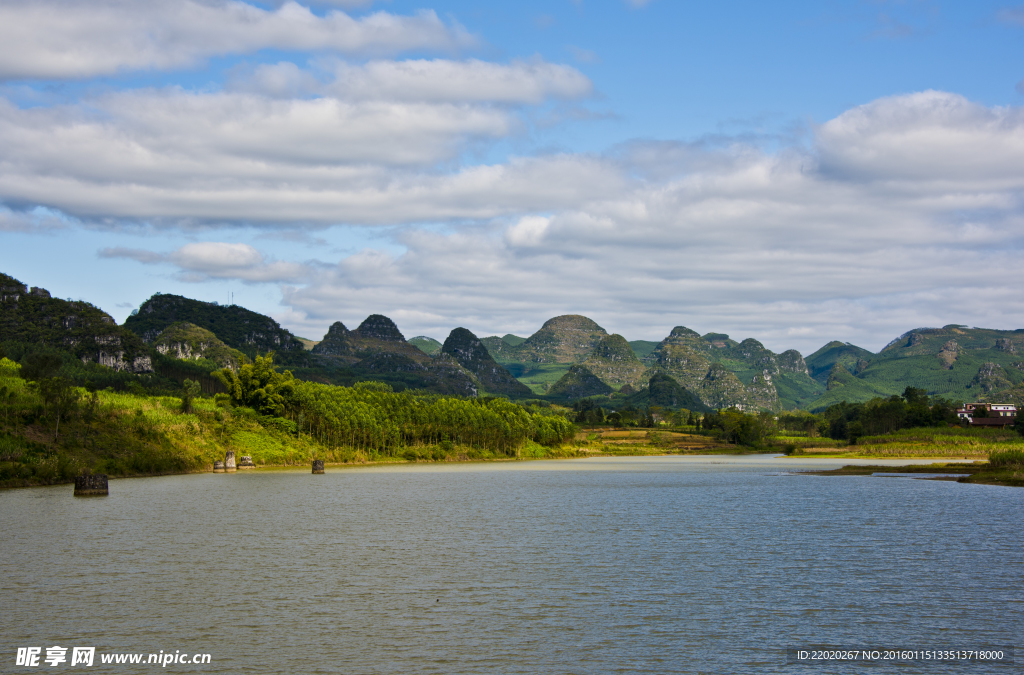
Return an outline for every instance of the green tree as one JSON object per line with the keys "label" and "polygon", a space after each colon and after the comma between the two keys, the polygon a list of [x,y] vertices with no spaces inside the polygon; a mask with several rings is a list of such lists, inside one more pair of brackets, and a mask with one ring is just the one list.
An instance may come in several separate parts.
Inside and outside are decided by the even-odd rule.
{"label": "green tree", "polygon": [[253,363],[243,365],[235,372],[226,368],[213,373],[227,388],[234,404],[253,408],[265,415],[282,415],[294,396],[295,382],[291,372],[278,373],[273,364],[273,353],[263,357],[257,356]]}
{"label": "green tree", "polygon": [[56,354],[44,352],[30,354],[26,357],[21,369],[21,377],[28,381],[38,381],[56,376],[62,365],[62,359]]}
{"label": "green tree", "polygon": [[181,392],[181,412],[187,414],[193,412],[193,400],[201,395],[201,386],[200,382],[188,379],[184,379],[183,386]]}
{"label": "green tree", "polygon": [[79,391],[72,384],[71,380],[62,376],[40,378],[36,384],[36,388],[43,399],[45,407],[54,414],[56,419],[54,439],[56,441],[58,437],[61,418],[71,412],[75,407],[81,395]]}

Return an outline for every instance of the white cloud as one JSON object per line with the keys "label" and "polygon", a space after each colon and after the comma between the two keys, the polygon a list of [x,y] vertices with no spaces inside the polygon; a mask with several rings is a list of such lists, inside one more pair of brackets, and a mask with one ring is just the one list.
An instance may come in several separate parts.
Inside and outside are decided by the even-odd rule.
{"label": "white cloud", "polygon": [[336,10],[320,16],[292,1],[270,11],[235,0],[160,0],[98,0],[86,3],[75,0],[10,0],[0,5],[0,79],[82,78],[140,69],[171,69],[196,65],[213,56],[251,53],[264,49],[327,51],[360,56],[392,54],[410,50],[455,51],[474,46],[477,41],[460,26],[443,22],[432,10],[405,17],[380,11],[358,19]]}
{"label": "white cloud", "polygon": [[435,219],[487,218],[509,213],[571,206],[590,195],[620,188],[623,180],[612,165],[589,157],[558,156],[471,167],[452,173],[421,170],[452,159],[475,140],[500,138],[513,132],[516,122],[510,114],[490,107],[442,103],[343,102],[335,99],[279,100],[247,94],[195,94],[173,91],[119,93],[80,107],[18,109],[0,100],[0,200],[8,203],[41,204],[87,220],[126,219],[174,223],[248,222],[273,224],[396,223]]}
{"label": "white cloud", "polygon": [[816,136],[817,148],[823,170],[841,172],[851,177],[882,182],[922,184],[937,181],[947,183],[950,189],[998,189],[1021,184],[1024,175],[1024,108],[988,108],[971,102],[959,95],[935,91],[925,92],[880,99],[853,109],[822,125]]}
{"label": "white cloud", "polygon": [[[299,102],[238,93],[139,92],[103,99],[94,118],[82,108],[20,110],[0,107],[0,197],[9,203],[42,205],[90,220],[152,220],[163,225],[249,221],[270,229],[331,225],[404,225],[392,243],[404,254],[367,249],[328,264],[269,260],[247,245],[214,243],[185,247],[161,259],[186,279],[288,280],[284,295],[290,327],[315,338],[335,319],[353,323],[374,312],[388,314],[408,333],[443,337],[457,324],[479,333],[532,332],[550,315],[581,312],[631,338],[659,339],[677,324],[760,339],[772,348],[810,351],[837,337],[875,349],[914,325],[969,324],[1020,328],[1024,296],[1007,290],[1024,286],[1018,251],[1024,248],[1024,120],[1020,107],[988,108],[949,93],[929,92],[876,100],[815,127],[808,143],[771,153],[739,141],[694,143],[635,142],[604,156],[562,154],[451,168],[439,163],[474,140],[510,133],[515,120],[504,106],[443,102],[317,99]],[[445,224],[444,234],[416,227],[425,222]],[[144,253],[120,252],[121,257],[146,258]],[[338,229],[321,234],[337,243]]]}
{"label": "white cloud", "polygon": [[506,241],[512,246],[523,247],[537,246],[542,240],[550,224],[550,218],[538,216],[527,216],[522,218],[513,226],[508,229],[505,234]]}
{"label": "white cloud", "polygon": [[198,242],[185,245],[169,253],[160,253],[142,249],[134,249],[118,247],[101,249],[98,254],[102,258],[128,258],[144,264],[170,264],[178,268],[177,279],[189,282],[201,282],[213,279],[230,279],[253,283],[292,282],[307,279],[310,271],[308,266],[298,263],[268,260],[263,254],[248,244],[217,242]]}
{"label": "white cloud", "polygon": [[405,61],[375,61],[359,66],[339,64],[336,72],[337,80],[327,91],[340,98],[403,101],[471,101],[511,104],[538,104],[550,98],[579,98],[592,94],[592,85],[589,79],[572,67],[540,61],[518,61],[505,65],[475,60],[460,61],[442,60],[409,60]]}
{"label": "white cloud", "polygon": [[[956,323],[1018,329],[1024,309],[1024,275],[1017,260],[1024,245],[1024,172],[1010,160],[1024,155],[1016,144],[1023,125],[1017,109],[982,108],[950,94],[927,93],[878,101],[849,112],[819,128],[811,150],[768,154],[752,148],[656,148],[618,157],[632,173],[643,160],[656,164],[655,179],[623,184],[551,215],[527,214],[489,228],[462,229],[447,235],[415,231],[403,235],[404,255],[365,252],[343,260],[305,288],[288,288],[284,297],[299,325],[312,335],[335,319],[376,312],[407,317],[402,330],[443,337],[452,325],[465,325],[479,334],[533,333],[547,317],[562,313],[585,313],[609,330],[634,338],[661,339],[676,324],[759,339],[777,350],[797,348],[807,354],[831,339],[851,340],[875,350],[910,327]],[[411,316],[411,310],[429,310],[429,315]],[[667,166],[675,160],[683,166],[675,172]]]}

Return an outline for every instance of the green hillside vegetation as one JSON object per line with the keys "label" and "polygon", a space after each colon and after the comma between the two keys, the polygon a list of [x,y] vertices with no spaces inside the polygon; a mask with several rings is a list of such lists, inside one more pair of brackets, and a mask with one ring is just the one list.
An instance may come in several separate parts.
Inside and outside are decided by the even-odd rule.
{"label": "green hillside vegetation", "polygon": [[609,394],[613,391],[611,387],[605,383],[585,366],[581,365],[573,365],[568,370],[548,391],[548,396],[553,399],[571,401],[596,396]]}
{"label": "green hillside vegetation", "polygon": [[494,359],[503,364],[510,363],[528,364],[547,363],[571,364],[583,362],[602,339],[607,336],[607,332],[592,320],[579,315],[564,315],[550,319],[535,333],[517,345],[510,345],[506,348],[490,349],[494,341],[489,338],[484,342]]}
{"label": "green hillside vegetation", "polygon": [[834,366],[838,363],[851,373],[858,373],[875,355],[869,351],[848,343],[834,341],[827,344],[806,358],[806,362],[810,376],[821,384],[825,384]]}
{"label": "green hillside vegetation", "polygon": [[476,377],[480,390],[489,394],[519,398],[530,397],[533,393],[528,387],[517,380],[503,367],[492,358],[480,340],[471,332],[464,328],[455,328],[442,346],[441,353],[449,355],[457,361],[459,365]]}
{"label": "green hillside vegetation", "polygon": [[[951,325],[942,328],[926,328],[909,331],[892,342],[877,355],[832,342],[807,360],[815,369],[833,359],[833,366],[825,380],[829,390],[809,407],[815,410],[822,410],[839,401],[862,402],[877,396],[889,396],[900,393],[907,385],[923,389],[931,395],[969,401],[1024,401],[1022,387],[1024,383],[1024,331],[1002,331]],[[835,364],[842,366],[844,371],[835,371]]]}
{"label": "green hillside vegetation", "polygon": [[708,412],[712,409],[707,406],[692,392],[683,387],[671,377],[663,373],[654,373],[651,377],[647,386],[626,398],[625,405],[645,410],[654,407],[671,410],[685,409],[689,411]]}
{"label": "green hillside vegetation", "polygon": [[408,340],[409,343],[430,356],[442,348],[442,343],[432,338],[425,336],[417,336]]}
{"label": "green hillside vegetation", "polygon": [[647,367],[638,359],[630,345],[621,335],[614,334],[606,336],[601,339],[583,362],[582,365],[612,388],[621,389],[625,384],[637,389],[644,381],[644,377]]}
{"label": "green hillside vegetation", "polygon": [[25,346],[31,349],[49,348],[64,351],[84,362],[96,363],[116,370],[138,373],[152,372],[153,368],[151,351],[135,334],[118,326],[112,317],[89,303],[52,298],[45,289],[35,288],[29,290],[23,283],[5,274],[0,274],[0,343],[10,350]]}
{"label": "green hillside vegetation", "polygon": [[151,344],[159,353],[176,359],[208,362],[211,370],[226,367],[234,369],[246,361],[245,355],[238,350],[230,348],[209,331],[193,324],[180,322],[171,325],[159,334]]}
{"label": "green hillside vegetation", "polygon": [[568,372],[571,366],[570,364],[520,364],[507,362],[502,365],[517,379],[528,387],[534,396],[544,396],[548,394],[552,386],[563,376]]}
{"label": "green hillside vegetation", "polygon": [[54,395],[51,373],[31,381],[22,378],[24,367],[8,359],[0,359],[0,487],[67,482],[82,473],[104,473],[114,476],[205,471],[228,450],[251,456],[257,465],[306,464],[315,458],[334,462],[560,456],[576,452],[562,446],[573,438],[573,427],[562,415],[528,410],[503,399],[463,399],[391,391],[387,385],[371,382],[347,388],[300,381],[276,370],[271,359],[260,357],[236,370],[217,371],[230,393],[215,398],[190,396],[184,407],[185,392],[172,397],[105,391],[89,392],[63,380],[63,397]]}
{"label": "green hillside vegetation", "polygon": [[636,356],[642,361],[646,361],[651,355],[659,343],[658,341],[636,340],[628,342]]}
{"label": "green hillside vegetation", "polygon": [[303,343],[271,318],[236,305],[225,306],[191,299],[171,294],[156,294],[143,303],[136,314],[128,317],[124,326],[148,343],[155,341],[162,332],[175,323],[188,322],[211,332],[228,346],[238,350],[250,357],[275,351],[280,362],[297,365],[308,365],[309,356]]}
{"label": "green hillside vegetation", "polygon": [[384,382],[396,390],[412,389],[446,395],[477,396],[481,387],[477,377],[464,368],[454,359],[439,350],[429,355],[406,340],[392,320],[382,315],[370,315],[356,330],[350,331],[340,322],[335,322],[312,352],[317,367],[311,369],[293,368],[294,375],[301,379],[350,386],[358,381],[369,380]]}
{"label": "green hillside vegetation", "polygon": [[876,354],[845,342],[830,342],[805,359],[795,350],[774,353],[754,338],[737,342],[724,333],[700,333],[677,325],[663,341],[627,341],[621,336],[611,336],[594,321],[576,314],[553,317],[528,339],[510,334],[477,340],[493,361],[490,384],[471,366],[444,352],[440,343],[423,335],[407,342],[393,321],[382,315],[371,315],[352,332],[337,321],[319,343],[295,337],[270,318],[237,306],[222,306],[172,295],[155,294],[120,328],[108,314],[87,303],[53,298],[43,289],[30,290],[18,280],[0,274],[0,343],[20,360],[30,353],[48,349],[140,378],[120,376],[66,362],[61,368],[91,387],[163,393],[189,379],[200,382],[203,393],[214,394],[223,388],[211,372],[221,366],[238,367],[243,359],[270,352],[300,380],[347,386],[369,380],[384,382],[397,391],[413,390],[444,395],[471,396],[493,393],[519,400],[540,396],[563,402],[568,391],[577,391],[579,382],[552,390],[574,365],[582,365],[606,385],[627,397],[643,390],[656,372],[668,376],[710,408],[779,411],[797,409],[820,411],[840,402],[856,403],[900,394],[907,385],[926,390],[931,395],[967,401],[1024,401],[1024,330],[1004,331],[955,325],[909,330]]}

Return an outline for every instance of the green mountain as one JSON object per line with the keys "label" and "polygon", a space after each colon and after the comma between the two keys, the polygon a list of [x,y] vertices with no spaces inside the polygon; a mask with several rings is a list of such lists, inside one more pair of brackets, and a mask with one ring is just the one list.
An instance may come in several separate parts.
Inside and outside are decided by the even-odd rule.
{"label": "green mountain", "polygon": [[441,353],[451,356],[461,366],[475,376],[484,392],[516,398],[530,397],[533,393],[528,387],[517,380],[503,367],[494,360],[482,343],[473,333],[464,328],[455,328],[441,347]]}
{"label": "green mountain", "polygon": [[400,354],[417,363],[422,364],[429,362],[429,356],[415,346],[407,342],[393,321],[385,316],[376,314],[368,317],[355,330],[350,331],[340,322],[336,322],[330,326],[323,339],[310,352],[319,356],[336,357],[348,363],[356,363],[378,353]]}
{"label": "green mountain", "polygon": [[551,319],[544,323],[541,329],[519,344],[492,353],[493,357],[501,363],[509,362],[524,363],[555,363],[568,364],[579,363],[585,360],[601,340],[608,335],[606,331],[590,319],[579,315],[563,315]]}
{"label": "green mountain", "polygon": [[674,409],[683,408],[698,412],[706,412],[711,410],[710,406],[705,405],[694,393],[686,389],[669,376],[663,373],[655,372],[650,378],[648,385],[643,389],[626,399],[627,404],[644,410],[650,406],[659,406],[663,408]]}
{"label": "green mountain", "polygon": [[847,370],[852,373],[859,373],[875,355],[869,351],[851,344],[833,340],[809,356],[806,360],[809,375],[818,382],[825,384],[835,364],[839,363]]}
{"label": "green mountain", "polygon": [[830,343],[808,358],[809,367],[819,370],[816,379],[821,380],[820,371],[830,360],[833,364],[825,379],[829,390],[813,403],[812,410],[820,410],[839,401],[860,402],[875,397],[901,394],[907,386],[923,389],[930,395],[965,401],[982,401],[1019,400],[1024,392],[1024,330],[1007,331],[967,327],[954,324],[939,328],[920,328],[909,331],[892,341],[878,355],[840,343]]}
{"label": "green mountain", "polygon": [[42,288],[27,288],[25,284],[5,274],[0,274],[0,340],[7,343],[55,348],[71,354],[80,361],[96,363],[116,370],[137,373],[153,372],[153,360],[151,351],[137,335],[117,325],[112,317],[95,306],[82,301],[69,301],[51,297],[49,292]]}
{"label": "green mountain", "polygon": [[[337,321],[319,343],[297,338],[270,318],[238,306],[223,306],[168,294],[155,294],[120,328],[108,314],[90,304],[53,298],[42,288],[28,288],[18,280],[0,273],[0,341],[22,356],[41,347],[60,351],[66,367],[93,368],[91,379],[125,388],[137,373],[150,373],[147,386],[170,388],[185,377],[201,380],[205,389],[217,388],[208,371],[215,366],[236,366],[243,357],[275,351],[275,362],[292,370],[297,378],[344,385],[368,379],[386,382],[398,390],[413,388],[445,394],[472,395],[483,391],[512,397],[549,396],[558,399],[619,391],[614,399],[637,395],[646,400],[684,400],[668,380],[707,406],[778,410],[796,408],[819,410],[844,400],[852,403],[899,394],[908,386],[924,389],[930,395],[965,401],[1024,401],[1024,330],[1005,331],[955,325],[911,330],[896,338],[877,354],[848,343],[832,341],[806,358],[793,349],[776,354],[754,339],[734,340],[724,333],[703,334],[677,325],[662,342],[628,341],[580,315],[555,316],[527,339],[511,334],[478,339],[463,328],[452,332],[449,349],[424,335],[407,342],[393,321],[382,315],[371,315],[352,332]],[[648,392],[652,381],[662,392]]]}
{"label": "green mountain", "polygon": [[159,334],[151,345],[163,355],[182,360],[208,360],[220,368],[226,367],[235,370],[246,358],[240,351],[229,347],[215,336],[212,332],[187,322],[180,322],[171,325]]}
{"label": "green mountain", "polygon": [[162,332],[175,323],[187,322],[211,332],[228,346],[238,350],[250,357],[272,351],[276,353],[275,361],[284,365],[301,365],[309,362],[305,347],[302,342],[271,318],[236,305],[227,306],[204,302],[170,294],[155,294],[140,307],[137,313],[126,320],[124,326],[148,344],[153,343]]}
{"label": "green mountain", "polygon": [[[450,355],[438,352],[431,356],[407,341],[391,319],[382,315],[371,315],[355,330],[350,331],[340,322],[332,323],[323,339],[311,350],[321,367],[334,372],[329,381],[346,384],[360,380],[373,380],[386,382],[397,390],[412,388],[443,394],[465,396],[477,396],[480,386],[479,380]],[[295,374],[301,377],[315,377],[316,373],[305,373],[300,371]]]}
{"label": "green mountain", "polygon": [[410,344],[418,348],[426,354],[431,355],[441,349],[442,343],[432,338],[425,336],[417,336],[407,340]]}
{"label": "green mountain", "polygon": [[612,392],[612,388],[605,383],[587,368],[582,365],[572,365],[569,369],[548,391],[548,397],[570,401],[592,396],[608,394]]}
{"label": "green mountain", "polygon": [[616,389],[620,389],[625,385],[629,385],[635,389],[646,383],[644,375],[648,369],[637,357],[629,343],[621,335],[613,334],[602,338],[583,362],[582,365],[608,385]]}

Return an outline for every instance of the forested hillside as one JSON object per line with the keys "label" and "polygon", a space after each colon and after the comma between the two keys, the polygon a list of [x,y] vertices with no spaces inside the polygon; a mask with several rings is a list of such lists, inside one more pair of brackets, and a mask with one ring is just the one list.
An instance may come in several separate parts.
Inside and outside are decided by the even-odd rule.
{"label": "forested hillside", "polygon": [[[774,353],[752,337],[738,341],[723,333],[700,333],[678,325],[661,341],[632,341],[609,332],[585,316],[567,315],[550,318],[532,335],[477,338],[464,329],[456,329],[444,344],[422,335],[407,342],[397,325],[385,315],[371,314],[353,331],[337,320],[318,343],[299,339],[268,317],[238,306],[223,306],[168,294],[154,294],[121,328],[110,316],[86,302],[63,300],[0,274],[0,345],[20,360],[39,350],[52,349],[78,381],[165,392],[187,379],[200,382],[204,393],[222,390],[212,371],[271,353],[300,380],[347,386],[363,381],[380,381],[399,391],[411,390],[466,397],[495,394],[517,400],[543,398],[564,403],[582,397],[604,397],[606,408],[624,405],[664,375],[679,389],[668,399],[692,401],[686,409],[738,407],[743,410],[821,410],[840,402],[856,403],[897,395],[909,386],[955,401],[1024,401],[1024,330],[1002,331],[954,325],[908,331],[877,354],[851,344],[834,340],[805,358],[795,350]],[[112,368],[119,377],[88,369],[89,364]],[[647,399],[662,398],[648,392]]]}

